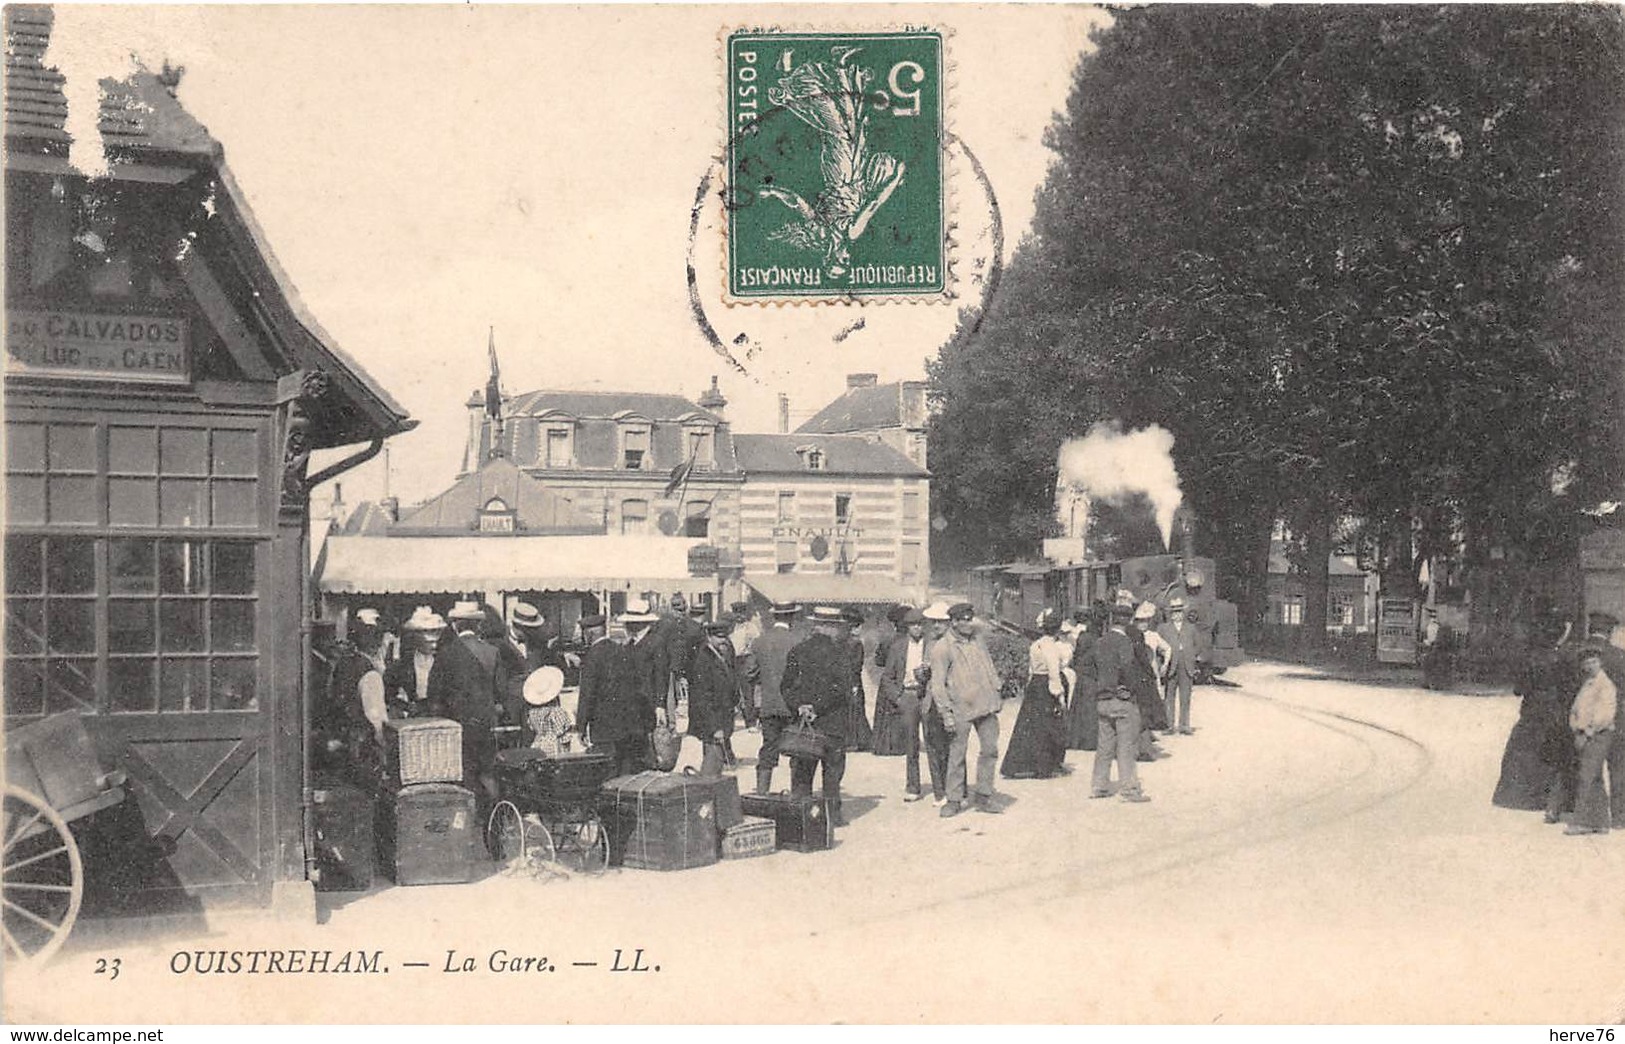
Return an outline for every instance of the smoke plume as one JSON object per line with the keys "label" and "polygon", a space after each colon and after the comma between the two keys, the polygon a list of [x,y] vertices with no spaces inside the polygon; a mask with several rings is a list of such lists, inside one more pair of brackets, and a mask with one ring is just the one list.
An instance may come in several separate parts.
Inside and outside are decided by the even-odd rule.
{"label": "smoke plume", "polygon": [[1095,424],[1085,437],[1066,440],[1060,447],[1058,457],[1058,486],[1082,490],[1091,498],[1116,502],[1136,493],[1143,493],[1150,500],[1166,547],[1170,545],[1175,514],[1182,502],[1181,486],[1171,455],[1174,439],[1171,433],[1157,425],[1125,433],[1116,421]]}

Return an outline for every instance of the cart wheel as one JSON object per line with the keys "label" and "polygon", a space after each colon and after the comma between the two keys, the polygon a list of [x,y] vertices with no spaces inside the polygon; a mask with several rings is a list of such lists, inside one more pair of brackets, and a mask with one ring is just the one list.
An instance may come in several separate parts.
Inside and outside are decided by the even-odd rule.
{"label": "cart wheel", "polygon": [[505,800],[498,802],[493,808],[488,821],[486,833],[486,844],[493,858],[504,864],[511,864],[524,858],[526,833],[523,817],[513,803]]}
{"label": "cart wheel", "polygon": [[41,797],[7,786],[3,797],[3,855],[0,860],[4,950],[9,958],[44,962],[59,948],[69,935],[80,907],[83,887],[83,870],[78,846],[65,821]]}
{"label": "cart wheel", "polygon": [[582,854],[583,870],[587,873],[595,876],[603,873],[607,870],[609,861],[609,848],[606,828],[596,813],[589,813],[588,818],[578,826],[578,841]]}
{"label": "cart wheel", "polygon": [[544,863],[549,865],[556,864],[558,860],[558,854],[554,839],[547,825],[538,818],[533,818],[528,826],[527,835],[527,853],[532,865]]}

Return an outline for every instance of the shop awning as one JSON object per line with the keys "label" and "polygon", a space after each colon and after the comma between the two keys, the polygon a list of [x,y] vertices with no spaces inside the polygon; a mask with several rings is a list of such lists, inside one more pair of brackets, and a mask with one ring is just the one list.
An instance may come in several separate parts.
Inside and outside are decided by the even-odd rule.
{"label": "shop awning", "polygon": [[771,602],[796,602],[804,605],[823,604],[892,604],[905,603],[920,604],[924,591],[907,588],[890,576],[861,574],[847,576],[779,574],[780,575],[746,576],[746,583]]}
{"label": "shop awning", "polygon": [[690,577],[687,552],[704,540],[655,536],[586,535],[523,537],[395,537],[329,536],[321,573],[314,578],[322,590],[337,594],[434,593],[475,591],[584,591],[609,590],[701,593],[716,590],[716,577]]}

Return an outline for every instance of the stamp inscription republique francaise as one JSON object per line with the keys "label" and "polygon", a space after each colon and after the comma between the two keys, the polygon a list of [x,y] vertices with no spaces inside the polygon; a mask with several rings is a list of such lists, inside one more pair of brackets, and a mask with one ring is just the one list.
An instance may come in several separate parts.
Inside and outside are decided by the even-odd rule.
{"label": "stamp inscription republique francaise", "polygon": [[943,36],[939,31],[915,30],[876,33],[737,31],[727,37],[729,127],[727,215],[727,284],[730,297],[740,300],[871,297],[941,297],[948,290],[944,144]]}

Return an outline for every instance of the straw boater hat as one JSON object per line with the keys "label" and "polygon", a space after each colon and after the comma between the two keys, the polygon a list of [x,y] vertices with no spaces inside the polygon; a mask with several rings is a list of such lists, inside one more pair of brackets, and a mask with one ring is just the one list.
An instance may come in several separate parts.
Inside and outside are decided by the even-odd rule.
{"label": "straw boater hat", "polygon": [[949,619],[949,606],[944,601],[936,601],[922,611],[921,615],[924,620],[931,621],[944,622]]}
{"label": "straw boater hat", "polygon": [[564,685],[564,674],[558,667],[545,666],[537,669],[529,674],[524,683],[522,691],[522,697],[526,703],[532,706],[543,706],[558,699]]}
{"label": "straw boater hat", "polygon": [[426,631],[436,631],[443,630],[446,626],[446,622],[439,614],[435,613],[427,606],[418,606],[403,625],[403,630]]}
{"label": "straw boater hat", "polygon": [[485,612],[477,601],[469,600],[458,600],[447,615],[449,620],[481,620],[485,619]]}
{"label": "straw boater hat", "polygon": [[642,598],[628,599],[624,610],[617,618],[622,624],[633,623],[652,623],[658,620],[658,615],[653,612],[648,601]]}
{"label": "straw boater hat", "polygon": [[359,609],[354,613],[356,621],[360,624],[371,627],[375,627],[379,625],[380,619],[380,614],[377,609],[368,607]]}
{"label": "straw boater hat", "polygon": [[818,606],[812,611],[810,619],[815,623],[822,624],[844,624],[845,622],[841,609],[828,606]]}
{"label": "straw boater hat", "polygon": [[544,622],[544,618],[537,608],[525,602],[517,602],[511,608],[511,622],[516,627],[540,627]]}
{"label": "straw boater hat", "polygon": [[800,612],[801,606],[794,602],[774,602],[770,610],[774,616],[784,617],[796,615]]}
{"label": "straw boater hat", "polygon": [[1186,602],[1181,596],[1175,596],[1168,602],[1168,607],[1169,611],[1182,610],[1186,608]]}
{"label": "straw boater hat", "polygon": [[1157,608],[1152,602],[1146,601],[1139,604],[1134,613],[1134,620],[1150,620],[1155,618],[1157,614]]}

